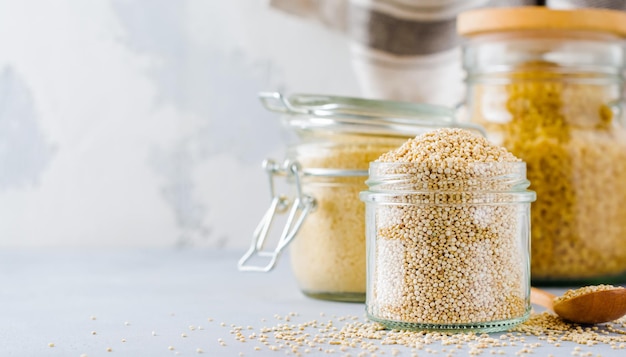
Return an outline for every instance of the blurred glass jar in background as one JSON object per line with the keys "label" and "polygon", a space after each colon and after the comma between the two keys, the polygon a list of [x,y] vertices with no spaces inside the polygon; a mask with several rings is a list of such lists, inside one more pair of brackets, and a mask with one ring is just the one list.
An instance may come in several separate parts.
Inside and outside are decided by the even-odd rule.
{"label": "blurred glass jar in background", "polygon": [[528,176],[538,200],[532,205],[532,279],[534,284],[558,284],[623,282],[626,278],[626,141],[624,122],[623,74],[626,54],[623,41],[626,34],[626,12],[592,9],[570,11],[528,7],[522,8],[475,10],[461,14],[458,19],[458,30],[467,40],[463,49],[463,60],[467,75],[466,109],[469,121],[483,126],[492,142],[503,146],[527,163]]}

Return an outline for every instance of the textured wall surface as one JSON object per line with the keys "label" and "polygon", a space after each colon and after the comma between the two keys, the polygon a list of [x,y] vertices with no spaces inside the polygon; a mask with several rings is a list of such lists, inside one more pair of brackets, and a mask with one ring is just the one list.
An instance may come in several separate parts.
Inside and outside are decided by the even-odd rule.
{"label": "textured wall surface", "polygon": [[0,247],[87,247],[198,245],[217,247],[247,247],[252,231],[269,202],[268,184],[259,163],[267,156],[282,157],[286,140],[276,116],[263,110],[255,96],[259,90],[359,95],[350,61],[348,44],[340,35],[269,8],[265,1],[145,0],[56,0],[1,0],[0,5]]}

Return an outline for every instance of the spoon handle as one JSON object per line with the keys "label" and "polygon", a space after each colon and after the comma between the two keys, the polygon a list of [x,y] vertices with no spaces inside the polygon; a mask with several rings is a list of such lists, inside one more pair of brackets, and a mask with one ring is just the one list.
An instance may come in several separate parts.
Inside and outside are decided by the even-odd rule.
{"label": "spoon handle", "polygon": [[531,293],[530,295],[531,303],[541,306],[551,311],[554,311],[553,301],[556,296],[548,292],[537,288],[531,287]]}

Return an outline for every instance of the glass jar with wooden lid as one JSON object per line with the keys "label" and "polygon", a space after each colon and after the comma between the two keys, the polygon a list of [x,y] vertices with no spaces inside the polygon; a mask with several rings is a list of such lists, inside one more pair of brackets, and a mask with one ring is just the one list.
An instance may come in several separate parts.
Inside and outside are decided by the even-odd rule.
{"label": "glass jar with wooden lid", "polygon": [[624,125],[624,71],[626,60],[624,41],[626,34],[626,12],[596,9],[556,10],[540,7],[477,9],[461,14],[458,19],[458,31],[466,39],[463,49],[463,61],[467,76],[466,119],[485,127],[489,140],[505,147],[527,163],[527,175],[538,198],[531,208],[531,269],[533,284],[561,284],[623,282],[626,277],[626,131]]}

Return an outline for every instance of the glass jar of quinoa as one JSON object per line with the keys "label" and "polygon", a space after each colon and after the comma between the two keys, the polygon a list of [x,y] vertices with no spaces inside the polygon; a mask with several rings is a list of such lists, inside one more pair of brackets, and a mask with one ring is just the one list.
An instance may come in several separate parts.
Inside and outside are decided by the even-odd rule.
{"label": "glass jar of quinoa", "polygon": [[440,129],[409,140],[400,147],[385,154],[370,164],[368,190],[361,193],[361,199],[366,202],[367,268],[368,277],[366,305],[367,316],[391,329],[472,330],[486,332],[505,330],[526,320],[530,312],[529,290],[530,284],[529,267],[530,203],[535,197],[534,192],[527,190],[529,184],[525,174],[525,163],[501,147],[492,145],[485,138],[460,129]]}
{"label": "glass jar of quinoa", "polygon": [[[240,270],[270,271],[282,250],[289,244],[291,267],[302,293],[310,297],[329,300],[361,302],[365,300],[366,271],[365,246],[365,208],[359,197],[359,192],[365,189],[369,163],[409,138],[436,128],[460,126],[454,119],[454,111],[449,108],[419,104],[319,95],[293,95],[288,98],[278,93],[260,93],[260,99],[267,109],[280,113],[283,124],[295,137],[294,143],[288,147],[285,162],[265,161],[265,167],[272,181],[272,206],[263,218],[255,233],[251,247],[239,262]],[[263,248],[273,218],[278,216],[288,216],[275,250]],[[294,191],[284,195],[279,194],[273,183],[275,178],[285,178],[287,183],[283,189]],[[463,124],[463,126],[482,132],[474,124]]]}
{"label": "glass jar of quinoa", "polygon": [[466,113],[469,121],[483,126],[492,142],[505,147],[527,163],[528,177],[537,196],[531,212],[532,232],[532,283],[541,285],[610,283],[626,281],[626,133],[623,110],[626,22],[626,13],[600,9],[554,10],[538,7],[519,7],[476,10],[461,14],[458,19],[458,32],[466,38],[463,51],[463,61],[467,74]]}

